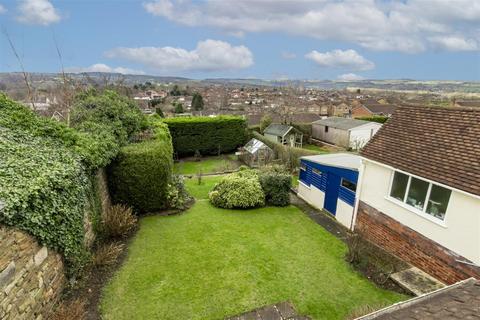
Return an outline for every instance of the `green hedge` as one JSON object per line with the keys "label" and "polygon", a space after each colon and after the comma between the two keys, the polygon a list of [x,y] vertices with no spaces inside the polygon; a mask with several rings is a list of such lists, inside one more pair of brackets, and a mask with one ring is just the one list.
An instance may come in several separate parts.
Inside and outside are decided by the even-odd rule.
{"label": "green hedge", "polygon": [[356,119],[361,120],[373,122],[382,123],[382,124],[386,122],[389,118],[387,116],[383,116],[375,115],[374,116],[370,116],[356,117]]}
{"label": "green hedge", "polygon": [[285,146],[270,140],[265,137],[257,132],[251,132],[252,136],[258,140],[263,142],[272,149],[275,153],[275,157],[281,161],[283,165],[290,169],[293,169],[299,166],[301,157],[311,155],[318,155],[317,152],[305,149]]}
{"label": "green hedge", "polygon": [[246,142],[247,132],[247,126],[246,121],[243,117],[229,116],[220,116],[216,117],[199,117],[177,118],[169,118],[164,120],[168,127],[172,136],[173,146],[175,151],[179,156],[192,155],[198,150],[202,154],[213,154],[229,152],[235,150]]}
{"label": "green hedge", "polygon": [[109,184],[112,200],[116,203],[122,203],[131,206],[139,213],[154,212],[168,207],[167,195],[168,185],[171,180],[173,168],[173,152],[170,135],[165,124],[159,123],[155,123],[155,137],[154,139],[128,145],[122,148],[117,157],[109,167]]}

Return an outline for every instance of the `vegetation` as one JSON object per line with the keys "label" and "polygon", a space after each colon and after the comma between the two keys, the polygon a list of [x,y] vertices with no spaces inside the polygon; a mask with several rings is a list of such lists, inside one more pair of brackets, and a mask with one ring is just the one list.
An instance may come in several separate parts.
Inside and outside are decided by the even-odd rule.
{"label": "vegetation", "polygon": [[109,184],[110,190],[114,203],[121,203],[131,206],[136,211],[140,213],[152,212],[167,208],[169,203],[167,198],[169,185],[171,181],[173,166],[173,152],[170,135],[167,126],[160,122],[156,122],[154,138],[125,146],[120,151],[118,155],[109,168]]}
{"label": "vegetation", "polygon": [[94,175],[94,169],[106,165],[116,154],[120,146],[128,142],[135,133],[144,128],[146,123],[142,115],[129,100],[109,91],[99,94],[94,91],[88,91],[78,97],[72,111],[72,125],[76,128],[70,128],[58,122],[37,116],[27,108],[0,95],[0,153],[2,157],[0,164],[0,196],[3,208],[0,213],[0,223],[16,227],[33,235],[43,244],[63,254],[70,274],[78,272],[88,260],[88,253],[84,245],[84,215],[89,214],[88,218],[94,223],[99,220],[100,209],[96,205]]}
{"label": "vegetation", "polygon": [[169,183],[167,191],[167,200],[169,208],[172,208],[181,210],[185,209],[188,203],[192,200],[186,189],[184,182],[183,177],[178,175],[172,175],[172,181]]}
{"label": "vegetation", "polygon": [[181,114],[179,113],[184,113],[183,104],[179,102],[173,102],[172,104],[174,107],[174,113]]}
{"label": "vegetation", "polygon": [[211,202],[215,207],[231,209],[244,209],[264,206],[265,202],[265,196],[259,181],[257,173],[252,170],[246,170],[228,175],[223,178],[217,183],[209,194],[209,198]]}
{"label": "vegetation", "polygon": [[118,238],[125,237],[136,227],[137,219],[133,213],[132,209],[126,206],[117,204],[110,207],[107,211],[103,213],[102,222],[102,227],[103,235],[109,238]]}
{"label": "vegetation", "polygon": [[292,178],[290,174],[286,172],[284,168],[280,166],[272,166],[264,168],[259,173],[259,180],[263,191],[265,195],[265,200],[267,205],[278,206],[286,206],[290,204],[290,189],[292,185]]}
{"label": "vegetation", "polygon": [[367,121],[374,122],[382,123],[382,124],[386,122],[389,118],[386,116],[372,115],[374,116],[370,116],[358,117],[355,119]]}
{"label": "vegetation", "polygon": [[[270,207],[248,210],[232,210],[215,208],[207,201],[198,201],[186,214],[173,216],[150,216],[142,218],[139,231],[131,243],[127,261],[103,291],[100,309],[104,319],[193,319],[219,319],[280,301],[291,300],[301,314],[309,315],[314,319],[341,319],[364,305],[392,304],[404,298],[404,296],[380,289],[352,269],[344,259],[347,250],[345,244],[312,221],[296,207]],[[187,181],[190,193],[204,197],[206,186],[220,177],[207,177],[199,187],[194,179]]]}
{"label": "vegetation", "polygon": [[328,153],[330,152],[328,148],[322,147],[316,145],[310,144],[305,144],[301,147],[304,149],[305,149],[309,150],[314,151],[318,154]]}
{"label": "vegetation", "polygon": [[274,150],[276,158],[280,159],[283,165],[289,169],[293,169],[299,166],[300,158],[303,156],[312,155],[316,155],[319,153],[317,152],[305,149],[289,147],[272,141],[266,138],[262,135],[257,132],[252,132],[253,137],[263,142],[267,145]]}
{"label": "vegetation", "polygon": [[262,135],[264,131],[271,123],[272,125],[272,119],[269,114],[265,115],[261,118],[259,129],[261,134],[262,132]]}
{"label": "vegetation", "polygon": [[116,263],[117,259],[124,249],[125,245],[121,243],[113,242],[111,243],[104,244],[97,249],[93,257],[93,264],[98,267],[103,267],[112,265]]}
{"label": "vegetation", "polygon": [[237,169],[239,166],[239,162],[235,160],[235,155],[222,155],[220,156],[214,156],[202,158],[198,161],[188,160],[181,160],[174,164],[174,172],[179,174],[190,175],[196,174],[200,172],[203,174],[208,173],[224,172],[224,171]]}
{"label": "vegetation", "polygon": [[211,154],[217,154],[231,152],[246,142],[246,120],[241,117],[231,116],[220,116],[216,117],[199,117],[177,118],[170,118],[164,120],[171,132],[174,149],[179,156],[192,155],[198,150],[202,155]]}
{"label": "vegetation", "polygon": [[198,93],[194,93],[192,100],[192,106],[193,110],[199,111],[204,109],[204,103],[202,95]]}

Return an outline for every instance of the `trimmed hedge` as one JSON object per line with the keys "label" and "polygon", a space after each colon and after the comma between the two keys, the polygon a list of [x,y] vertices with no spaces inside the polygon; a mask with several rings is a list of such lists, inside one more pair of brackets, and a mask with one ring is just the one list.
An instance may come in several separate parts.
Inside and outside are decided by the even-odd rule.
{"label": "trimmed hedge", "polygon": [[128,145],[122,148],[117,157],[109,167],[109,185],[113,202],[125,204],[132,207],[139,213],[154,212],[168,207],[168,186],[171,181],[173,169],[173,152],[170,135],[165,124],[157,122],[155,125],[155,137],[154,139]]}
{"label": "trimmed hedge", "polygon": [[179,156],[192,155],[197,151],[203,154],[216,154],[229,152],[235,150],[246,142],[247,134],[247,126],[245,118],[234,116],[219,116],[215,117],[202,117],[172,118],[164,119],[171,133],[174,150]]}

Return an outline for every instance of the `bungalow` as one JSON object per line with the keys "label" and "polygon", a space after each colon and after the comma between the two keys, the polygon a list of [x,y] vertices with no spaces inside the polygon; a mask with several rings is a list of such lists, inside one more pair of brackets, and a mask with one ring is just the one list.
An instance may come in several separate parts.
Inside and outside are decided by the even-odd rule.
{"label": "bungalow", "polygon": [[480,110],[471,109],[404,106],[398,108],[391,118],[370,141],[361,152],[362,163],[358,185],[355,217],[351,227],[373,242],[406,261],[442,281],[449,284],[471,277],[480,278]]}
{"label": "bungalow", "polygon": [[377,104],[364,104],[357,106],[352,109],[352,117],[356,117],[373,116],[385,116],[389,117],[393,114],[397,107],[398,106],[394,105],[375,103]]}
{"label": "bungalow", "polygon": [[313,206],[325,210],[334,217],[345,227],[350,227],[352,222],[354,207],[356,196],[356,189],[361,159],[358,155],[342,153],[311,156],[305,156],[300,159],[300,166],[298,196]]}
{"label": "bungalow", "polygon": [[378,123],[354,119],[337,117],[330,117],[325,119],[319,120],[312,123],[312,138],[342,147],[347,148],[351,148],[355,150],[362,148],[374,135],[381,128],[382,124]]}
{"label": "bungalow", "polygon": [[300,148],[302,147],[303,133],[294,127],[282,124],[270,124],[264,131],[264,136],[268,139],[274,142],[280,143],[280,144],[292,147],[296,147]]}

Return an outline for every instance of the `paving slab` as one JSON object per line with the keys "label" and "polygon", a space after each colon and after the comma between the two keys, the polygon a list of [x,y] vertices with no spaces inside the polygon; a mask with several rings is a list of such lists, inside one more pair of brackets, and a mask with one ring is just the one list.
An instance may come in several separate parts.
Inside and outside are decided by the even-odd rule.
{"label": "paving slab", "polygon": [[310,318],[305,316],[299,315],[296,311],[293,305],[290,302],[287,301],[278,303],[261,307],[251,311],[238,315],[230,317],[225,318],[225,320],[310,320]]}
{"label": "paving slab", "polygon": [[414,267],[392,274],[390,277],[402,287],[413,294],[417,296],[423,295],[439,289],[445,287],[446,285],[416,267]]}

